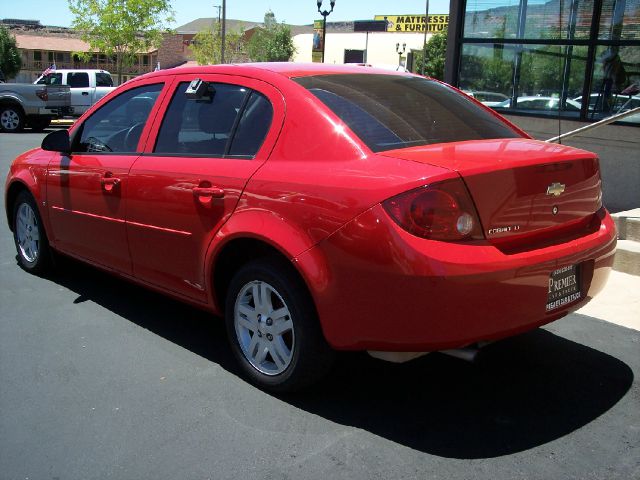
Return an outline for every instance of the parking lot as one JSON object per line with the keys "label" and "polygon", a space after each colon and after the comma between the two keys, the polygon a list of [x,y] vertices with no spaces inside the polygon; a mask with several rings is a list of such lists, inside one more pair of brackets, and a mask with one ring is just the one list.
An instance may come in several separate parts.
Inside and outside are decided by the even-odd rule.
{"label": "parking lot", "polygon": [[[220,319],[71,261],[61,261],[55,274],[45,279],[24,273],[17,265],[12,237],[3,217],[0,233],[0,479],[122,479],[127,478],[182,479],[299,479],[402,479],[640,479],[640,332],[576,313],[544,328],[486,347],[476,365],[436,353],[403,365],[388,364],[358,353],[342,354],[330,377],[312,390],[294,395],[274,396],[255,389],[239,377]],[[39,144],[44,135],[26,131],[21,134],[0,134],[0,175],[3,181],[14,156]]]}

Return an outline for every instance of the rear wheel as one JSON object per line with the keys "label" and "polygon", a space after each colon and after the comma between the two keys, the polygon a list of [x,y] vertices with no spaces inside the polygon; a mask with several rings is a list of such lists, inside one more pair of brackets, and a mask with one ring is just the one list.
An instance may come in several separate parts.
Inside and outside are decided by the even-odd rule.
{"label": "rear wheel", "polygon": [[25,118],[20,108],[12,105],[0,107],[0,131],[11,133],[20,132],[24,128]]}
{"label": "rear wheel", "polygon": [[14,240],[18,256],[18,263],[24,269],[35,274],[40,274],[45,272],[51,267],[51,254],[45,230],[34,199],[28,192],[22,191],[18,196],[14,205],[13,216],[13,224]]}
{"label": "rear wheel", "polygon": [[273,259],[262,259],[250,263],[241,268],[232,279],[226,301],[226,326],[232,349],[245,374],[251,382],[266,390],[280,392],[297,390],[315,382],[329,370],[332,363],[333,353],[323,336],[314,307],[304,286],[286,262]]}

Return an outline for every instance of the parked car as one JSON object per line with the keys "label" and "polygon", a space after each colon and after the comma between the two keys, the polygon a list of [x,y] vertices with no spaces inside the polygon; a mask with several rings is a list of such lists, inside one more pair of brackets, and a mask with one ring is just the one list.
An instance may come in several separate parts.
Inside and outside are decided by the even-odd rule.
{"label": "parked car", "polygon": [[[591,94],[589,98],[589,105],[588,109],[591,115],[600,114],[595,118],[600,118],[628,111],[632,109],[640,107],[640,96],[636,95],[631,95],[613,94],[611,97],[609,107],[605,112],[605,102],[602,94]],[[639,124],[640,122],[640,114],[632,114],[619,121],[623,122]],[[572,99],[579,104],[582,104],[582,95]]]}
{"label": "parked car", "polygon": [[489,107],[493,107],[500,104],[510,98],[508,96],[501,93],[496,92],[480,91],[463,91],[468,95],[474,98],[483,104]]}
{"label": "parked car", "polygon": [[103,70],[87,69],[83,70],[65,69],[58,69],[39,77],[34,83],[41,85],[69,85],[71,92],[71,114],[75,116],[80,116],[90,107],[109,92],[113,91],[115,87],[110,72]]}
{"label": "parked car", "polygon": [[13,162],[6,181],[6,210],[22,269],[39,274],[51,267],[51,251],[65,254],[224,317],[232,349],[247,379],[272,391],[294,390],[314,382],[329,369],[334,350],[366,350],[376,357],[401,362],[422,353],[463,347],[514,335],[559,319],[585,304],[603,287],[612,266],[616,243],[616,228],[601,201],[600,173],[595,153],[537,141],[489,109],[440,82],[415,75],[354,66],[267,63],[186,68],[153,72],[130,81],[101,101],[70,129],[50,133],[39,148],[23,154]]}
{"label": "parked car", "polygon": [[48,126],[53,118],[64,115],[70,107],[70,90],[68,86],[52,86],[11,83],[0,83],[0,131],[9,133],[20,132],[27,126],[35,130],[42,130]]}
{"label": "parked car", "polygon": [[[535,96],[524,96],[522,97],[518,97],[517,104],[514,108],[525,110],[557,111],[561,100],[557,97]],[[580,103],[570,99],[567,99],[563,110],[578,112],[580,111]],[[511,108],[511,99],[508,99],[493,106],[493,108]]]}

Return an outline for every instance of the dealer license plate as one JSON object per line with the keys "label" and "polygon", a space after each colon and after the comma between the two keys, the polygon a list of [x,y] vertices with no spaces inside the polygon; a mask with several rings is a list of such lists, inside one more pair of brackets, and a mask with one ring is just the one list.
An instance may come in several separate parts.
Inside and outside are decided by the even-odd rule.
{"label": "dealer license plate", "polygon": [[581,292],[577,265],[570,265],[554,270],[550,275],[548,282],[548,296],[546,306],[546,311],[551,311],[573,302],[581,298]]}

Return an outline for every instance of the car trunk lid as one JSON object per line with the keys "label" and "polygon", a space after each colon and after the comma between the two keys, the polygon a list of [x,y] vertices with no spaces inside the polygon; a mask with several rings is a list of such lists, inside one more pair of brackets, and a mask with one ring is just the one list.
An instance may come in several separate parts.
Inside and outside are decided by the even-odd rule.
{"label": "car trunk lid", "polygon": [[382,152],[382,155],[444,167],[457,172],[464,180],[476,206],[486,238],[495,244],[529,236],[543,237],[547,234],[587,225],[601,205],[600,177],[597,157],[592,153],[566,146],[526,139],[492,139],[421,146]]}

